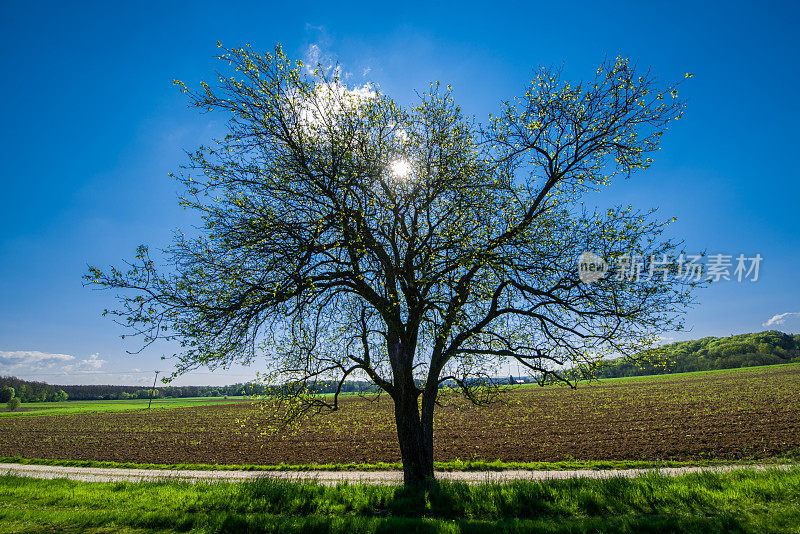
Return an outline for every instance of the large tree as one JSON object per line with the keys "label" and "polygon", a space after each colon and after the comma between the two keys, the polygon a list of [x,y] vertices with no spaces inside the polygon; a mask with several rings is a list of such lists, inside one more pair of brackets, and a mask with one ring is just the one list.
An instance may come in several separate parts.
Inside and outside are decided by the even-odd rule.
{"label": "large tree", "polygon": [[213,87],[205,83],[196,91],[176,81],[193,106],[227,116],[228,135],[196,150],[175,177],[186,188],[180,204],[203,215],[197,233],[179,234],[162,255],[165,266],[157,268],[144,245],[126,271],[89,269],[86,282],[120,290],[120,308],[111,311],[148,344],[160,338],[180,340],[176,374],[201,366],[218,367],[265,357],[279,392],[302,401],[292,413],[338,407],[339,398],[313,396],[315,382],[368,379],[393,398],[399,444],[407,484],[433,477],[433,416],[442,385],[458,387],[475,403],[490,399],[495,376],[511,361],[542,382],[568,382],[590,375],[604,354],[635,354],[661,331],[679,327],[681,309],[690,299],[689,287],[665,274],[635,278],[617,269],[593,283],[581,282],[576,258],[588,250],[615,264],[628,257],[672,258],[676,245],[661,236],[666,223],[626,206],[590,211],[581,201],[616,175],[626,177],[648,166],[668,123],[682,113],[675,86],[664,85],[623,58],[604,62],[589,81],[568,84],[557,69],[539,69],[523,95],[504,104],[483,126],[464,116],[449,91],[436,85],[405,107],[370,86],[350,89],[336,73],[288,59],[278,46],[273,53],[258,54],[248,46],[221,51],[224,66]]}

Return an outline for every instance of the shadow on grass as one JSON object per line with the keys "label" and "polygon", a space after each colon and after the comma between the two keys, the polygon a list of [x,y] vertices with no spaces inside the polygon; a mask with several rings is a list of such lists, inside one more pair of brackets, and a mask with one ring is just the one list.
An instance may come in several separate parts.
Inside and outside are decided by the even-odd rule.
{"label": "shadow on grass", "polygon": [[719,533],[743,533],[753,531],[743,527],[734,517],[683,517],[659,516],[604,518],[562,518],[558,520],[551,518],[533,520],[511,519],[488,521],[461,519],[448,521],[439,519],[400,517],[374,518],[337,518],[313,516],[298,518],[275,517],[269,518],[244,518],[240,516],[227,516],[212,524],[206,524],[202,531],[221,534],[309,533],[339,533],[344,534],[363,533],[401,533],[406,534],[451,533],[484,534],[488,532],[494,534],[533,532],[560,533],[587,533],[591,532],[624,533],[653,533],[686,532]]}
{"label": "shadow on grass", "polygon": [[269,503],[273,506],[259,507],[261,512],[285,513],[260,520],[255,516],[227,510],[205,525],[209,532],[229,533],[246,532],[339,532],[349,534],[356,532],[401,532],[405,534],[437,532],[479,533],[554,532],[750,532],[730,510],[729,503],[715,503],[699,497],[703,492],[680,491],[681,496],[668,494],[659,484],[666,479],[654,477],[650,480],[611,479],[603,481],[573,480],[538,483],[520,482],[503,485],[473,485],[435,482],[423,487],[364,487],[343,485],[333,488],[262,481],[241,488],[247,502]]}
{"label": "shadow on grass", "polygon": [[409,487],[341,484],[334,487],[304,481],[281,481],[267,478],[245,483],[83,483],[64,480],[34,480],[0,476],[0,532],[151,532],[270,533],[318,532],[347,534],[397,532],[404,534],[438,532],[468,533],[567,532],[775,532],[797,531],[800,519],[800,469],[690,475],[673,478],[650,475],[632,479],[617,478],[603,480],[577,479],[540,482],[520,481],[504,484],[432,483],[424,487]]}

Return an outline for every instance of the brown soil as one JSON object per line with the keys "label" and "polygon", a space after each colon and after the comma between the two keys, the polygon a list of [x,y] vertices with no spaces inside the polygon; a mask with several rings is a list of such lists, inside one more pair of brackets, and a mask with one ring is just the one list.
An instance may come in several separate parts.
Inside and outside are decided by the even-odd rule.
{"label": "brown soil", "polygon": [[[435,457],[437,461],[482,459],[511,461],[705,459],[768,458],[800,448],[800,366],[610,382],[576,389],[524,387],[507,394],[501,403],[476,408],[459,398],[447,399],[437,413],[435,433]],[[385,396],[374,402],[355,397],[342,400],[340,411],[311,418],[293,432],[267,433],[265,413],[253,402],[143,411],[69,415],[46,415],[0,419],[0,456],[98,460],[147,463],[294,464],[340,462],[400,461],[390,399]]]}

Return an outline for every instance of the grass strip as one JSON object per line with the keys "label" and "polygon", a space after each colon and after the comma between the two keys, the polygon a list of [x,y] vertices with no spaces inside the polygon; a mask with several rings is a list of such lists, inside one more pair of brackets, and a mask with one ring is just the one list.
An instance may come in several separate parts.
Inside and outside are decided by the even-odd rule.
{"label": "grass strip", "polygon": [[292,482],[264,479],[239,484],[221,483],[145,482],[90,483],[70,481],[0,477],[0,532],[136,532],[251,533],[338,532],[350,534],[386,532],[490,532],[800,532],[800,468],[785,470],[747,470],[725,473],[705,473],[668,477],[652,474],[632,479],[579,479],[473,485],[443,482],[426,488],[345,484],[329,487],[309,482]]}
{"label": "grass strip", "polygon": [[[792,458],[770,458],[772,459],[720,460],[676,461],[668,460],[641,461],[625,460],[573,460],[553,462],[505,462],[500,460],[492,461],[463,461],[435,462],[434,466],[437,471],[494,471],[517,470],[545,471],[637,469],[652,469],[682,467],[709,467],[725,465],[746,465],[763,464],[786,465],[797,462]],[[0,458],[0,463],[10,463],[28,465],[79,467],[168,470],[229,471],[385,471],[402,470],[402,463],[398,462],[359,463],[289,464],[262,465],[252,464],[196,464],[192,463],[164,464],[107,461],[27,458],[13,456]]]}

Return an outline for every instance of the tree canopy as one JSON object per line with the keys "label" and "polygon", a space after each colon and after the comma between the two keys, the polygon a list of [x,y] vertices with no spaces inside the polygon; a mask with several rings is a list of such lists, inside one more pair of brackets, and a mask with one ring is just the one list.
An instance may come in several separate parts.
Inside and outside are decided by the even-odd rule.
{"label": "tree canopy", "polygon": [[407,482],[432,476],[432,420],[440,384],[456,384],[473,402],[489,401],[496,392],[491,379],[510,360],[544,381],[574,381],[567,369],[582,368],[590,375],[605,354],[637,354],[660,332],[680,327],[680,311],[690,300],[691,285],[667,276],[638,279],[610,275],[588,284],[579,279],[576,261],[581,252],[592,251],[612,263],[626,255],[673,258],[679,245],[661,235],[668,221],[626,206],[590,210],[582,202],[586,194],[648,167],[668,123],[683,114],[675,85],[660,85],[655,77],[622,57],[603,63],[588,81],[569,83],[558,69],[539,68],[523,95],[507,102],[483,126],[463,114],[450,88],[434,84],[411,105],[402,105],[372,86],[349,88],[339,73],[289,60],[280,48],[262,55],[248,46],[220,50],[224,67],[213,86],[204,82],[197,91],[175,81],[194,107],[226,115],[229,133],[189,154],[189,162],[174,176],[186,190],[179,203],[203,216],[197,235],[178,234],[156,263],[144,245],[126,270],[89,268],[86,282],[120,290],[120,308],[109,310],[148,345],[158,339],[179,340],[176,375],[202,365],[213,368],[262,357],[270,364],[269,378],[290,386],[280,390],[300,401],[300,410],[338,408],[339,395],[325,398],[305,394],[319,381],[369,379],[392,397]]}

